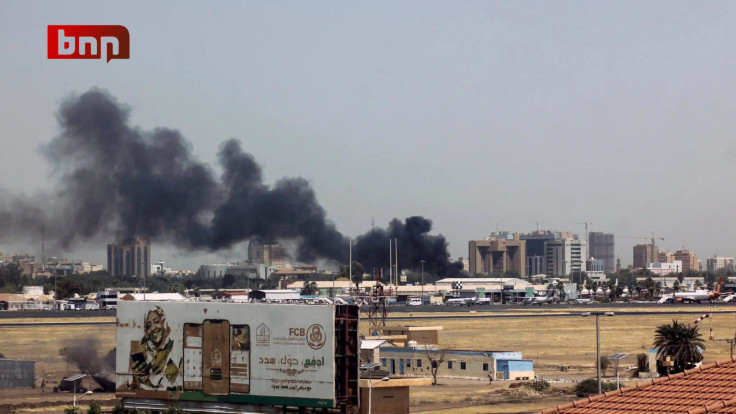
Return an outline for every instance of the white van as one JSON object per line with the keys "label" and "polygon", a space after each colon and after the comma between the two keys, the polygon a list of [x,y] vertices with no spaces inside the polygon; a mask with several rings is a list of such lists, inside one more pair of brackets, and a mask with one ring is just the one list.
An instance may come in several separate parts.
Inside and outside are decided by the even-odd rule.
{"label": "white van", "polygon": [[412,297],[407,300],[407,305],[410,306],[421,306],[422,304],[422,299],[417,297]]}

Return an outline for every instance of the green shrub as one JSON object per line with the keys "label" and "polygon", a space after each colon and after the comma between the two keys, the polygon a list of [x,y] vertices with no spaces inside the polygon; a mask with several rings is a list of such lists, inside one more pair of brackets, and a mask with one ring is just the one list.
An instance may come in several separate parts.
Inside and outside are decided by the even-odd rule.
{"label": "green shrub", "polygon": [[[575,388],[575,394],[579,397],[585,397],[598,394],[598,386],[597,379],[587,379],[580,382]],[[616,385],[614,383],[602,382],[601,386],[602,392],[611,391],[616,389]]]}
{"label": "green shrub", "polygon": [[123,404],[121,400],[118,400],[115,404],[112,411],[112,414],[125,414],[126,412],[124,408]]}
{"label": "green shrub", "polygon": [[95,401],[91,401],[89,404],[89,407],[87,411],[87,414],[100,414],[101,412],[101,408],[99,404]]}
{"label": "green shrub", "polygon": [[530,387],[535,390],[541,392],[548,390],[550,387],[550,383],[547,381],[543,379],[536,379],[529,383],[529,387]]}

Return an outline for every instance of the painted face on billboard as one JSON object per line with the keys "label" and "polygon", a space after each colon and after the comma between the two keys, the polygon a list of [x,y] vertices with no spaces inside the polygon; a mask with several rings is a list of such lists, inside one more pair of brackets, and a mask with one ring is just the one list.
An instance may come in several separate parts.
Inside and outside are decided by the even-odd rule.
{"label": "painted face on billboard", "polygon": [[169,337],[170,332],[163,309],[157,306],[156,308],[147,312],[144,319],[144,334],[140,341],[133,341],[131,344],[130,371],[135,373],[134,379],[130,385],[131,388],[138,388],[152,390],[163,390],[172,391],[176,390],[176,385],[181,369],[181,361],[176,361],[171,357],[174,341]]}
{"label": "painted face on billboard", "polygon": [[149,311],[145,321],[145,332],[147,337],[155,347],[160,347],[164,340],[165,334],[165,314],[159,309]]}

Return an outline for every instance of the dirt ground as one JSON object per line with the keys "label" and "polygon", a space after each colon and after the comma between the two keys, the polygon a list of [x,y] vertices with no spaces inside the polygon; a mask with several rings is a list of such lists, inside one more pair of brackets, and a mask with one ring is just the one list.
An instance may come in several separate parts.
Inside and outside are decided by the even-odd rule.
{"label": "dirt ground", "polygon": [[[417,326],[443,326],[440,336],[441,347],[456,349],[521,351],[524,358],[533,359],[536,376],[553,382],[553,390],[543,394],[536,394],[526,389],[509,389],[510,383],[498,381],[491,385],[485,381],[444,378],[440,369],[439,386],[412,387],[411,396],[412,412],[455,413],[475,414],[484,413],[515,413],[534,412],[576,399],[570,392],[577,380],[595,377],[595,318],[572,317],[552,307],[526,308],[510,310],[504,314],[523,315],[542,312],[548,317],[441,319],[442,314],[416,314],[417,318],[410,321],[388,322],[392,325]],[[97,344],[97,353],[101,358],[115,346],[115,325],[62,325],[57,322],[80,321],[80,318],[38,320],[44,325],[1,327],[0,332],[0,351],[6,358],[36,360],[36,389],[0,390],[0,413],[60,413],[73,402],[73,394],[50,392],[61,378],[78,372],[74,366],[68,366],[59,353],[61,347],[89,342],[93,337]],[[626,382],[633,371],[627,369],[636,364],[636,354],[647,352],[653,341],[656,326],[670,322],[674,317],[691,324],[695,317],[691,314],[677,315],[677,305],[661,306],[636,310],[655,313],[600,317],[601,355],[620,353],[630,354],[620,365],[622,377]],[[732,309],[725,313],[714,313],[713,317],[701,322],[701,331],[707,339],[712,324],[715,341],[706,341],[705,363],[728,358],[730,344],[716,339],[732,338],[736,332],[736,313]],[[80,398],[80,404],[85,411],[90,400],[94,400],[108,408],[113,405],[114,395],[97,392]],[[689,307],[687,311],[718,311],[717,307]],[[27,319],[3,319],[5,324],[34,322]],[[86,322],[114,322],[114,318],[87,318]],[[361,323],[361,332],[367,335],[368,323]],[[40,390],[41,379],[46,381],[46,393]],[[606,373],[608,378],[616,378],[612,369]],[[580,311],[596,311],[594,307],[585,307]],[[96,387],[91,381],[86,387],[92,389]],[[482,313],[468,313],[467,316],[478,316]],[[410,316],[396,313],[392,316]]]}

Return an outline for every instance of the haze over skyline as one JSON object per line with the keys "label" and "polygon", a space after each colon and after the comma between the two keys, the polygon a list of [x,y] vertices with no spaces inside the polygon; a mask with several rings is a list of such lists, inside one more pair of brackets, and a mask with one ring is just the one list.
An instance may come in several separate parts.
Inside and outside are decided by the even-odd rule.
{"label": "haze over skyline", "polygon": [[[328,217],[343,234],[354,237],[397,218],[419,215],[433,220],[432,234],[446,236],[452,256],[468,257],[467,241],[483,238],[495,229],[523,233],[538,228],[585,234],[583,222],[592,222],[589,231],[613,232],[623,265],[631,262],[631,247],[655,231],[660,248],[694,250],[702,260],[714,254],[736,256],[735,226],[730,210],[734,198],[729,185],[736,169],[734,50],[736,5],[730,2],[594,2],[377,2],[349,5],[335,2],[283,3],[131,3],[115,5],[71,1],[64,4],[11,1],[0,4],[0,144],[0,193],[31,195],[52,190],[54,172],[39,151],[61,133],[56,114],[63,99],[97,86],[130,107],[130,124],[145,130],[164,127],[178,130],[191,145],[194,156],[220,174],[216,161],[220,144],[234,136],[262,169],[264,182],[271,184],[284,177],[302,177],[309,182]],[[122,24],[131,34],[131,60],[47,60],[46,27],[51,24]],[[244,246],[214,255],[164,249],[153,243],[153,256],[178,268],[196,268],[197,264],[245,258]],[[47,254],[104,262],[105,247],[97,241],[66,250],[47,243]],[[21,250],[20,241],[0,239],[0,252]],[[40,240],[25,248],[40,257]]]}

